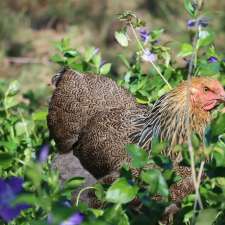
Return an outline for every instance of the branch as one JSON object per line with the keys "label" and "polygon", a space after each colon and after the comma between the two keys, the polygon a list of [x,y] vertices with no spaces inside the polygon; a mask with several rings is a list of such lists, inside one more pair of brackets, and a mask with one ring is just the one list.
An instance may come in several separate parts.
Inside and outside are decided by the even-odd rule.
{"label": "branch", "polygon": [[40,64],[49,65],[50,63],[50,61],[46,58],[38,59],[38,58],[22,57],[6,57],[4,61],[5,64]]}

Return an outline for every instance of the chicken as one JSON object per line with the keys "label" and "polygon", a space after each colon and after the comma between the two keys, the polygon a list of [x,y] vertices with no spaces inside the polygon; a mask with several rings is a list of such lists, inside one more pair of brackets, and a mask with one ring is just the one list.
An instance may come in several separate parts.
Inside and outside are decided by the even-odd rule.
{"label": "chicken", "polygon": [[[106,77],[90,74],[86,74],[64,69],[53,78],[56,88],[54,92],[49,105],[48,124],[50,134],[54,139],[61,153],[73,150],[83,166],[87,170],[98,179],[103,178],[117,171],[126,162],[130,163],[130,159],[124,148],[127,143],[135,143],[149,151],[151,150],[151,139],[155,136],[170,143],[169,148],[165,150],[165,154],[176,158],[180,158],[173,154],[173,145],[185,143],[187,139],[187,130],[185,127],[187,115],[187,92],[188,82],[184,81],[177,87],[161,97],[155,103],[152,107],[140,105],[135,102],[135,98],[130,95],[128,91],[118,86],[116,82]],[[192,132],[196,132],[202,137],[205,129],[211,118],[210,111],[217,106],[220,102],[225,101],[225,93],[221,84],[216,80],[206,77],[196,77],[191,80],[189,91],[190,93],[190,128]],[[181,167],[180,173],[182,176],[185,170]],[[190,174],[190,170],[187,170],[186,174]],[[187,183],[191,183],[190,178]]]}

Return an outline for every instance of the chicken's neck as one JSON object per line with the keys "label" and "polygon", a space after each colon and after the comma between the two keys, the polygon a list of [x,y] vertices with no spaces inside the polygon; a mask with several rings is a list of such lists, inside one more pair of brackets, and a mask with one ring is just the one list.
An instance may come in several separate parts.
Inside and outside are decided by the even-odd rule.
{"label": "chicken's neck", "polygon": [[153,137],[156,137],[163,141],[167,141],[170,146],[171,147],[177,144],[184,144],[187,140],[187,117],[189,114],[189,127],[191,132],[197,133],[202,137],[203,137],[205,129],[210,120],[210,113],[205,111],[197,107],[193,107],[191,103],[188,111],[187,104],[187,98],[184,92],[180,92],[176,90],[174,90],[162,96],[159,100],[155,102],[148,117],[143,120],[137,120],[136,123],[140,128],[139,132],[137,132],[131,136],[132,141],[142,147],[147,149],[151,149],[151,141]]}

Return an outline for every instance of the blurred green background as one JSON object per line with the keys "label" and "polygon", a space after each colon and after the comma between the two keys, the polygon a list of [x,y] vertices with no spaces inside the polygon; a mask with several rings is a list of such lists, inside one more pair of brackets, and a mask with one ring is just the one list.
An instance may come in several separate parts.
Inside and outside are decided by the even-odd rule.
{"label": "blurred green background", "polygon": [[[47,104],[46,94],[49,90],[48,86],[53,73],[57,70],[57,66],[49,61],[50,56],[55,54],[54,43],[65,37],[70,37],[72,46],[82,51],[88,46],[92,45],[99,48],[104,59],[113,63],[113,69],[119,71],[119,64],[116,55],[124,50],[114,41],[114,31],[120,28],[121,24],[117,20],[117,14],[127,10],[131,10],[137,13],[137,15],[145,20],[149,29],[164,28],[163,42],[173,42],[173,45],[179,46],[179,42],[189,39],[186,24],[188,16],[183,7],[183,0],[129,0],[125,1],[117,0],[13,0],[0,1],[0,65],[0,79],[17,79],[21,84],[23,94],[31,89],[35,92],[29,94],[38,95],[37,99],[44,105]],[[205,7],[210,20],[211,27],[216,33],[216,46],[219,51],[223,52],[225,48],[224,42],[225,38],[225,1],[208,0]]]}

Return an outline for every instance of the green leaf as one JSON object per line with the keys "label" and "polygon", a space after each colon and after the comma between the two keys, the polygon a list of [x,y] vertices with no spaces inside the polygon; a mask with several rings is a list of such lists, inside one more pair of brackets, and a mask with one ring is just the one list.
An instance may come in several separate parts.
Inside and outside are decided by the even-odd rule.
{"label": "green leaf", "polygon": [[35,121],[46,121],[46,120],[48,113],[47,111],[38,111],[40,112],[36,112],[32,114],[32,120]]}
{"label": "green leaf", "polygon": [[101,55],[100,54],[96,54],[93,58],[92,60],[96,68],[99,69],[101,64]]}
{"label": "green leaf", "polygon": [[146,171],[142,171],[141,175],[141,179],[146,183],[149,184],[149,191],[154,194],[159,194],[163,196],[168,196],[169,194],[169,192],[167,184],[163,176],[159,170],[155,169],[153,169]]}
{"label": "green leaf", "polygon": [[27,120],[23,120],[23,121],[18,122],[15,124],[15,128],[17,136],[20,136],[27,133],[28,130],[31,130],[32,126],[32,122]]}
{"label": "green leaf", "polygon": [[39,220],[37,221],[36,219],[30,222],[32,223],[30,224],[35,225],[46,225],[46,222],[41,220]]}
{"label": "green leaf", "polygon": [[198,216],[196,221],[196,225],[212,225],[216,218],[217,214],[218,213],[216,209],[210,208],[209,209],[205,209],[200,212]]}
{"label": "green leaf", "polygon": [[129,62],[125,57],[123,54],[118,54],[119,59],[122,61],[127,68],[130,68],[130,66]]}
{"label": "green leaf", "polygon": [[70,39],[69,38],[65,38],[63,39],[59,42],[56,42],[55,46],[60,52],[64,52],[70,49]]}
{"label": "green leaf", "polygon": [[94,57],[97,52],[97,49],[93,47],[90,47],[86,49],[84,53],[84,59],[87,63],[88,62]]}
{"label": "green leaf", "polygon": [[191,2],[191,0],[184,0],[184,4],[185,8],[190,15],[193,16],[195,15],[195,10]]}
{"label": "green leaf", "polygon": [[115,32],[115,37],[118,43],[123,47],[127,47],[128,45],[128,40],[127,36],[124,32],[120,31],[122,32]]}
{"label": "green leaf", "polygon": [[213,32],[204,30],[201,30],[199,33],[199,38],[197,44],[198,49],[200,47],[202,47],[207,46],[211,44],[214,40],[214,36],[215,36]]}
{"label": "green leaf", "polygon": [[4,105],[5,109],[8,109],[13,107],[19,104],[18,100],[14,97],[16,96],[9,96],[5,98]]}
{"label": "green leaf", "polygon": [[6,96],[13,96],[17,94],[19,90],[20,86],[18,81],[16,80],[15,80],[11,82],[6,93]]}
{"label": "green leaf", "polygon": [[121,212],[118,218],[119,218],[119,222],[118,225],[129,225],[130,223],[129,224],[129,219],[126,213],[122,210],[121,211]]}
{"label": "green leaf", "polygon": [[137,145],[133,144],[128,144],[126,147],[127,153],[128,151],[129,156],[131,156],[132,160],[131,165],[132,163],[132,167],[137,168],[141,168],[145,166],[147,164],[148,160],[148,156],[147,152],[143,149],[139,148]]}
{"label": "green leaf", "polygon": [[38,188],[39,188],[39,187],[41,183],[42,178],[41,173],[42,175],[42,169],[40,165],[41,164],[36,164],[32,162],[31,162],[29,166],[27,166],[26,170],[25,168],[25,173],[28,178],[30,178],[30,179],[35,187]]}
{"label": "green leaf", "polygon": [[104,210],[100,209],[90,208],[89,210],[97,217],[99,217],[103,215],[104,214]]}
{"label": "green leaf", "polygon": [[13,201],[13,205],[19,204],[22,203],[26,203],[32,205],[34,205],[38,203],[39,201],[37,197],[33,194],[32,194],[24,193],[26,194],[21,194],[17,196],[17,198]]}
{"label": "green leaf", "polygon": [[53,206],[51,211],[52,219],[52,224],[57,225],[55,224],[59,225],[57,224],[62,224],[62,221],[67,220],[71,215],[75,213],[74,209],[59,205],[60,204],[56,204],[54,205]]}
{"label": "green leaf", "polygon": [[158,138],[153,138],[151,144],[152,148],[151,146],[151,154],[152,156],[156,156],[162,152],[162,151],[166,149],[166,143],[164,143],[158,140]]}
{"label": "green leaf", "polygon": [[79,63],[72,63],[70,64],[69,62],[69,67],[74,70],[81,71],[82,73],[83,69],[83,64]]}
{"label": "green leaf", "polygon": [[[127,215],[123,209],[120,204],[117,204],[112,207],[106,209],[104,214],[102,218],[101,219],[106,222],[107,222],[108,225],[110,224],[113,225],[130,225],[129,220]],[[92,224],[95,225],[95,224],[96,223]]]}
{"label": "green leaf", "polygon": [[64,57],[71,58],[73,58],[79,55],[79,52],[75,50],[69,50],[64,53]]}
{"label": "green leaf", "polygon": [[136,98],[137,103],[144,104],[148,104],[149,101],[146,99],[147,100],[144,99]]}
{"label": "green leaf", "polygon": [[96,183],[94,187],[95,187],[95,194],[98,199],[98,200],[103,201],[105,200],[105,194],[103,186],[99,183]]}
{"label": "green leaf", "polygon": [[199,74],[204,74],[204,76],[208,76],[213,75],[220,73],[220,63],[218,62],[214,62],[216,63],[203,63],[199,65]]}
{"label": "green leaf", "polygon": [[100,67],[100,74],[105,75],[109,73],[111,68],[111,63],[108,63],[104,64],[104,65]]}
{"label": "green leaf", "polygon": [[0,146],[2,146],[6,149],[12,152],[16,150],[17,148],[17,143],[14,137],[13,140],[5,141],[0,141]]}
{"label": "green leaf", "polygon": [[202,143],[199,137],[196,133],[192,133],[194,134],[191,134],[191,139],[193,147],[193,148],[197,150],[198,148],[199,150],[199,148]]}
{"label": "green leaf", "polygon": [[215,148],[213,153],[213,157],[215,160],[217,168],[218,167],[225,167],[225,154],[224,150],[220,149],[222,148],[216,147]]}
{"label": "green leaf", "polygon": [[162,55],[161,55],[165,62],[165,66],[168,67],[169,67],[171,61],[171,57],[170,53],[166,51],[167,52],[163,52]]}
{"label": "green leaf", "polygon": [[157,29],[152,31],[151,32],[151,40],[154,41],[158,40],[164,31],[164,29]]}
{"label": "green leaf", "polygon": [[65,189],[69,190],[68,189],[72,190],[70,189],[74,190],[85,183],[85,179],[82,177],[74,177],[68,180],[64,183],[64,189]]}
{"label": "green leaf", "polygon": [[225,132],[225,126],[224,128],[225,120],[225,114],[220,114],[219,116],[212,121],[211,126],[211,133],[213,137],[215,137]]}
{"label": "green leaf", "polygon": [[52,56],[51,56],[50,60],[53,62],[60,64],[64,64],[64,60],[65,61],[63,57],[61,55],[57,54],[56,54]]}
{"label": "green leaf", "polygon": [[138,190],[138,187],[135,185],[129,184],[127,180],[124,178],[120,178],[114,182],[107,191],[106,194],[106,200],[109,202],[120,204],[124,204],[129,202],[133,200],[137,194]]}
{"label": "green leaf", "polygon": [[5,169],[10,167],[12,163],[14,156],[12,154],[1,152],[0,155],[0,168],[1,168]]}
{"label": "green leaf", "polygon": [[193,49],[192,45],[187,43],[183,43],[181,47],[181,50],[178,54],[179,57],[184,57],[192,55],[193,51]]}

